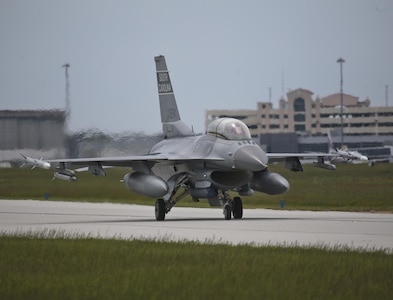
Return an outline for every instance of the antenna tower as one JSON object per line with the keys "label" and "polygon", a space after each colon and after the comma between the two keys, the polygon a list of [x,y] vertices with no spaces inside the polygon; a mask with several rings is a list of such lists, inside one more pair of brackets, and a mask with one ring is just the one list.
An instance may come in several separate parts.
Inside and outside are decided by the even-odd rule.
{"label": "antenna tower", "polygon": [[343,147],[344,138],[343,119],[343,64],[345,61],[341,56],[337,61],[340,65],[340,98],[341,106],[340,104],[341,110],[340,108],[341,130],[341,147]]}
{"label": "antenna tower", "polygon": [[388,107],[388,91],[389,85],[385,85],[385,95],[386,107]]}
{"label": "antenna tower", "polygon": [[65,101],[66,119],[65,124],[66,122],[66,131],[68,134],[68,129],[69,121],[71,113],[70,100],[70,87],[69,74],[68,70],[70,66],[71,65],[67,63],[61,66],[64,68],[65,68]]}
{"label": "antenna tower", "polygon": [[285,85],[284,78],[284,68],[282,68],[281,73],[281,85],[282,99],[284,99],[284,83]]}
{"label": "antenna tower", "polygon": [[272,87],[269,87],[269,103],[271,103],[272,99]]}

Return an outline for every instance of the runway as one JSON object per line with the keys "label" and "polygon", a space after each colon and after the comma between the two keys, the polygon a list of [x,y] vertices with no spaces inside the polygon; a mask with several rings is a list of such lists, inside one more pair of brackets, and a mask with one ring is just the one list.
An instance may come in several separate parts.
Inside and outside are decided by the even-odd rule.
{"label": "runway", "polygon": [[213,243],[243,244],[247,243],[255,245],[292,245],[307,246],[322,245],[331,247],[342,246],[358,249],[378,250],[383,249],[393,253],[393,214],[373,213],[295,211],[258,209],[245,209],[242,220],[224,220],[221,209],[174,207],[163,222],[156,222],[154,216],[154,207],[150,206],[132,205],[105,203],[84,203],[26,200],[0,200],[0,233],[55,231],[65,235],[76,236],[81,234],[102,238],[135,239],[149,239],[179,241],[190,240]]}

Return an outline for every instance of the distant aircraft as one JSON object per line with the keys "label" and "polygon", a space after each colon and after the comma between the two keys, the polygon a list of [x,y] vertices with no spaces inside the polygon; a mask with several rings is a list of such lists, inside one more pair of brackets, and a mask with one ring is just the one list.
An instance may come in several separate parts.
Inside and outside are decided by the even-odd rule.
{"label": "distant aircraft", "polygon": [[[241,219],[243,215],[243,205],[240,196],[251,196],[254,190],[271,195],[281,194],[289,191],[289,183],[282,175],[268,171],[268,162],[284,161],[284,166],[293,171],[304,171],[299,158],[312,157],[317,158],[314,166],[334,170],[336,166],[324,162],[324,157],[332,157],[337,155],[328,154],[280,153],[266,153],[252,140],[249,129],[242,121],[232,118],[222,118],[214,120],[208,125],[206,134],[196,136],[191,128],[181,120],[164,56],[156,56],[155,61],[162,126],[165,138],[152,147],[147,154],[139,156],[111,157],[44,160],[36,160],[26,157],[25,160],[38,167],[46,168],[50,165],[56,166],[54,177],[60,179],[72,181],[76,180],[75,171],[65,168],[71,165],[81,167],[96,176],[105,176],[104,167],[129,167],[133,170],[124,176],[123,182],[129,190],[149,197],[156,198],[155,211],[155,217],[157,221],[163,221],[167,213],[183,198],[190,194],[193,200],[206,199],[211,206],[222,206],[225,219]],[[229,191],[235,191],[240,195],[231,199]]]}
{"label": "distant aircraft", "polygon": [[357,161],[364,162],[368,162],[368,157],[364,155],[363,155],[357,151],[351,151],[345,148],[339,149],[334,146],[330,133],[329,131],[328,133],[328,142],[330,153],[337,154],[337,157],[332,157],[334,158],[330,161],[339,162]]}

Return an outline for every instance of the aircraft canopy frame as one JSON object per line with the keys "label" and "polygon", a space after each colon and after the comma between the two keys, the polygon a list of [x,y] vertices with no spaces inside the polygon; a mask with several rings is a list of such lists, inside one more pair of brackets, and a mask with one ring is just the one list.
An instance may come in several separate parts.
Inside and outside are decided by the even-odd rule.
{"label": "aircraft canopy frame", "polygon": [[251,140],[251,135],[248,127],[241,121],[237,119],[231,118],[222,118],[215,120],[210,123],[207,128],[207,134],[211,134],[223,139],[230,140]]}

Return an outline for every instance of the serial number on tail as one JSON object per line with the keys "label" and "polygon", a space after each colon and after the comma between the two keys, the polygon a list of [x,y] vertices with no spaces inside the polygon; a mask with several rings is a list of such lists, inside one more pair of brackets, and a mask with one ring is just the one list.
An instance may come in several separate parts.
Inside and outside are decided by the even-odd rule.
{"label": "serial number on tail", "polygon": [[158,88],[158,92],[161,93],[173,93],[172,86],[170,81],[169,74],[166,72],[162,72],[164,73],[157,73]]}
{"label": "serial number on tail", "polygon": [[172,87],[170,83],[167,83],[163,84],[158,84],[158,92],[161,93],[171,93],[173,92]]}

